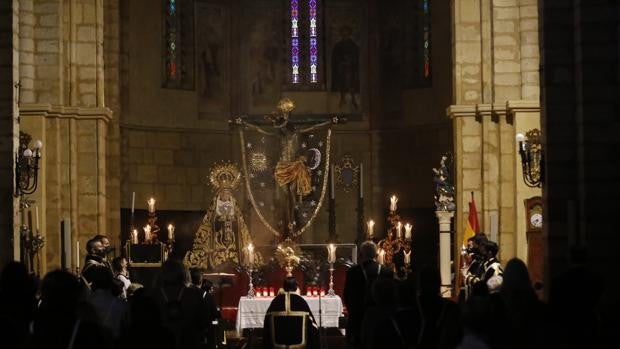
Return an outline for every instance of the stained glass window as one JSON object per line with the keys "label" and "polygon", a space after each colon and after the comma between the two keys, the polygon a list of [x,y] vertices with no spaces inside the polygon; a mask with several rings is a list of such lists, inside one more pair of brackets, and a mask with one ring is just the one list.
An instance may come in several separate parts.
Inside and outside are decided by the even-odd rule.
{"label": "stained glass window", "polygon": [[319,82],[319,64],[320,60],[319,49],[319,39],[320,31],[319,24],[320,20],[319,15],[320,0],[290,0],[290,23],[291,29],[290,40],[291,84],[301,84],[306,83],[315,84]]}
{"label": "stained glass window", "polygon": [[318,42],[317,19],[317,0],[308,0],[309,16],[309,49],[310,71],[310,83],[318,83],[318,74],[317,70],[318,66]]}
{"label": "stained glass window", "polygon": [[177,53],[177,35],[178,31],[177,20],[177,5],[176,0],[167,0],[167,19],[166,24],[167,28],[166,43],[166,71],[168,79],[173,80],[178,80]]}
{"label": "stained glass window", "polygon": [[162,77],[163,81],[162,85],[167,88],[194,89],[194,54],[193,37],[194,33],[193,20],[194,9],[192,0],[162,0],[163,8],[162,36],[163,34],[162,46],[163,70]]}
{"label": "stained glass window", "polygon": [[431,46],[430,27],[431,23],[430,12],[430,0],[422,0],[423,20],[423,78],[425,80],[430,80],[431,74],[431,59],[430,50]]}
{"label": "stained glass window", "polygon": [[292,83],[296,84],[300,82],[299,71],[300,60],[299,59],[299,54],[300,50],[299,45],[299,15],[298,0],[290,0],[291,26],[291,55],[292,77]]}

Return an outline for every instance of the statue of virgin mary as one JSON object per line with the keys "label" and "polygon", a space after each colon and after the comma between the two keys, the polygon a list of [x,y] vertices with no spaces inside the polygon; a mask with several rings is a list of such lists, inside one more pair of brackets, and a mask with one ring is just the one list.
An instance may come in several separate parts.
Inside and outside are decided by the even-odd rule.
{"label": "statue of virgin mary", "polygon": [[237,202],[232,194],[233,190],[237,188],[240,182],[241,174],[235,165],[229,163],[217,164],[211,171],[209,179],[212,186],[216,193],[195,235],[192,249],[185,255],[185,264],[190,268],[213,269],[226,262],[240,264],[244,263],[244,249],[251,243],[251,238]]}

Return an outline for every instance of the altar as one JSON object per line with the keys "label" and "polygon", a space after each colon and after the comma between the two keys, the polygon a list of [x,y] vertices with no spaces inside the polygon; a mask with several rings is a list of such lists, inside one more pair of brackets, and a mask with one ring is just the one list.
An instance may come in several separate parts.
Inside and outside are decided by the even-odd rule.
{"label": "altar", "polygon": [[[259,297],[249,298],[244,296],[240,298],[238,308],[236,322],[236,330],[240,335],[245,328],[263,328],[263,324],[266,312],[274,297]],[[322,327],[327,327],[338,328],[339,320],[343,313],[343,305],[340,297],[336,295],[332,297],[327,296],[315,297],[302,296],[308,304],[317,323]],[[322,311],[319,313],[319,306]]]}

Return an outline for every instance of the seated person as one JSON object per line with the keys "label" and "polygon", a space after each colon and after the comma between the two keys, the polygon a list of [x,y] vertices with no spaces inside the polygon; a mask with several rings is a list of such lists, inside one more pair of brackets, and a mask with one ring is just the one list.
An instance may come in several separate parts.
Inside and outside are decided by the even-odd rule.
{"label": "seated person", "polygon": [[292,346],[300,348],[320,348],[318,327],[310,309],[305,299],[298,295],[298,286],[295,278],[289,277],[283,281],[283,287],[279,293],[274,299],[267,310],[264,321],[263,336],[263,348],[287,347]]}

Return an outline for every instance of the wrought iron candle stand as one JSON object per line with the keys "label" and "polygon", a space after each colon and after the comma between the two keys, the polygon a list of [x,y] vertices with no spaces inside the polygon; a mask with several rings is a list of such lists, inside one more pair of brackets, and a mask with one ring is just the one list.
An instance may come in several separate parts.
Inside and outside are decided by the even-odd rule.
{"label": "wrought iron candle stand", "polygon": [[335,292],[333,288],[334,283],[333,280],[333,273],[334,271],[333,262],[330,262],[330,266],[329,270],[330,272],[330,276],[329,289],[327,295],[329,297],[335,297]]}
{"label": "wrought iron candle stand", "polygon": [[252,274],[253,270],[251,265],[246,268],[246,271],[249,278],[249,282],[248,289],[247,298],[254,298],[256,294],[256,292],[254,288]]}
{"label": "wrought iron candle stand", "polygon": [[29,145],[32,138],[29,134],[20,131],[19,141],[20,145],[15,160],[15,197],[20,197],[19,206],[21,220],[20,231],[20,254],[23,261],[26,256],[30,272],[34,274],[34,257],[43,246],[45,241],[38,231],[35,234],[28,225],[25,218],[26,210],[34,201],[27,198],[26,196],[34,193],[38,186],[38,180],[39,162],[41,158],[41,152],[42,142],[39,140],[35,141],[34,146],[29,149]]}

